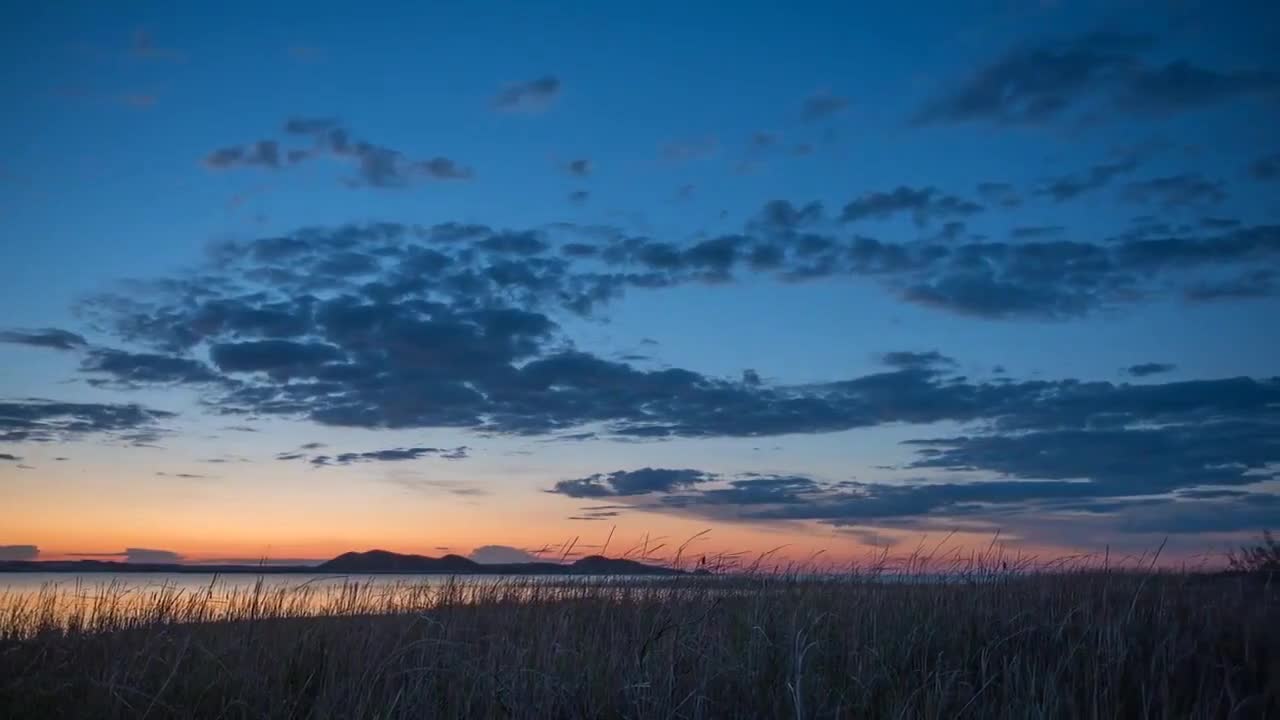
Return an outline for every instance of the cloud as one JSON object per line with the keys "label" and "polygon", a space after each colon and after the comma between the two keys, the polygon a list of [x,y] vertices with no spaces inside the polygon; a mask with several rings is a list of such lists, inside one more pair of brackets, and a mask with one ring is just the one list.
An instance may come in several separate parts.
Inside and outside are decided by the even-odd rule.
{"label": "cloud", "polygon": [[569,516],[566,519],[578,521],[602,521],[617,517],[622,513],[616,510],[593,510],[580,513],[580,514]]}
{"label": "cloud", "polygon": [[669,492],[674,489],[686,487],[705,481],[708,477],[704,472],[688,469],[658,469],[646,467],[638,470],[613,472],[606,475],[599,474],[576,479],[558,481],[551,492],[579,498],[643,495],[652,493]]}
{"label": "cloud", "polygon": [[229,416],[302,418],[328,426],[374,428],[454,428],[500,434],[556,436],[593,432],[604,438],[743,437],[838,431],[892,422],[977,421],[995,417],[985,400],[1031,386],[1066,391],[1069,386],[987,385],[949,381],[947,364],[898,364],[897,370],[799,387],[764,382],[759,376],[715,377],[687,369],[638,366],[576,350],[561,328],[563,315],[596,316],[625,292],[649,292],[687,284],[720,285],[755,275],[792,283],[851,278],[875,283],[902,300],[950,312],[986,318],[1064,319],[1179,293],[1194,301],[1273,292],[1272,278],[1250,269],[1280,258],[1280,226],[1245,226],[1217,232],[1108,238],[1094,242],[1031,239],[1014,243],[930,238],[898,243],[833,233],[820,203],[767,203],[741,231],[678,243],[610,228],[560,223],[530,231],[457,223],[423,226],[387,223],[319,228],[215,245],[209,263],[192,276],[131,285],[127,294],[95,297],[80,308],[87,319],[131,348],[106,354],[116,365],[87,362],[85,371],[141,384],[182,382],[198,390],[206,406]]}
{"label": "cloud", "polygon": [[179,553],[167,550],[140,548],[126,548],[124,552],[125,561],[132,563],[183,563],[184,557]]}
{"label": "cloud", "polygon": [[318,136],[342,128],[342,123],[335,117],[315,117],[295,116],[286,120],[283,129],[286,134],[299,135]]}
{"label": "cloud", "polygon": [[1280,296],[1280,274],[1266,269],[1245,272],[1231,278],[1196,282],[1185,289],[1184,295],[1190,302],[1205,302],[1262,298]]}
{"label": "cloud", "polygon": [[1124,87],[1119,90],[1116,103],[1119,108],[1142,114],[1169,114],[1249,96],[1264,96],[1274,98],[1280,91],[1280,73],[1264,70],[1221,71],[1200,67],[1183,59],[1157,67],[1146,67],[1135,72]]}
{"label": "cloud", "polygon": [[90,380],[92,384],[130,387],[144,384],[189,383],[219,383],[225,380],[205,363],[193,359],[153,353],[139,353],[103,348],[94,348],[87,353],[81,367],[84,372],[109,376],[107,378]]}
{"label": "cloud", "polygon": [[80,335],[65,330],[50,328],[30,330],[15,329],[0,331],[0,343],[8,343],[68,351],[81,349],[87,346],[87,341]]}
{"label": "cloud", "polygon": [[1166,115],[1248,97],[1273,96],[1280,91],[1280,74],[1263,70],[1217,71],[1182,60],[1152,65],[1144,57],[1156,42],[1149,36],[1112,33],[1094,33],[1014,48],[924,103],[911,118],[915,125],[974,122],[1014,125],[1043,124],[1068,118],[1099,120],[1121,115]]}
{"label": "cloud", "polygon": [[900,369],[927,369],[942,366],[952,366],[956,364],[955,360],[935,350],[924,352],[899,351],[884,353],[881,357],[882,362],[888,366]]}
{"label": "cloud", "polygon": [[0,461],[21,462],[22,457],[18,456],[8,453],[0,453]]}
{"label": "cloud", "polygon": [[169,564],[182,563],[185,559],[182,554],[168,550],[129,547],[120,552],[94,553],[67,553],[73,556],[89,558],[118,558],[130,563],[142,563]]}
{"label": "cloud", "polygon": [[1047,196],[1058,202],[1062,202],[1073,199],[1090,192],[1105,187],[1118,176],[1132,172],[1139,166],[1136,157],[1129,157],[1116,161],[1097,164],[1089,168],[1086,172],[1060,176],[1049,181],[1035,191],[1038,195]]}
{"label": "cloud", "polygon": [[1248,172],[1254,179],[1262,181],[1272,181],[1280,179],[1280,152],[1261,156],[1249,165]]}
{"label": "cloud", "polygon": [[979,195],[990,204],[1006,208],[1015,208],[1021,206],[1022,198],[1012,184],[1001,182],[982,182],[975,187]]}
{"label": "cloud", "polygon": [[935,220],[969,216],[981,212],[984,208],[975,202],[942,193],[934,187],[914,188],[900,186],[891,191],[867,193],[845,205],[840,218],[847,223],[869,219],[884,220],[901,213],[909,213],[920,226]]}
{"label": "cloud", "polygon": [[[391,462],[417,460],[426,457],[438,457],[451,460],[464,459],[468,457],[469,448],[461,446],[453,448],[420,447],[394,448],[374,451],[341,453],[334,455],[319,455],[311,457],[309,461],[313,466],[338,465],[345,465],[362,462]],[[305,458],[303,453],[284,453],[277,455],[277,459],[286,460]]]}
{"label": "cloud", "polygon": [[1012,228],[1010,232],[1010,237],[1021,240],[1034,239],[1055,238],[1060,236],[1065,233],[1066,228],[1062,226],[1021,226]]}
{"label": "cloud", "polygon": [[473,177],[472,171],[468,168],[463,168],[452,160],[444,157],[437,156],[429,160],[417,162],[417,168],[433,178],[445,180],[465,180]]}
{"label": "cloud", "polygon": [[0,562],[9,561],[33,561],[37,559],[39,555],[39,548],[35,545],[0,545]]}
{"label": "cloud", "polygon": [[548,75],[524,82],[506,86],[492,99],[492,106],[498,111],[541,111],[549,107],[559,95],[561,88],[561,82],[557,77]]}
{"label": "cloud", "polygon": [[1132,202],[1146,204],[1158,204],[1167,209],[1175,209],[1195,205],[1216,205],[1226,200],[1227,195],[1221,182],[1211,181],[1196,174],[1182,174],[1155,178],[1138,182],[1129,183],[1125,188],[1124,197]]}
{"label": "cloud", "polygon": [[568,200],[572,203],[580,205],[585,203],[590,198],[590,193],[584,189],[571,192],[568,196]]}
{"label": "cloud", "polygon": [[570,174],[579,177],[586,177],[592,174],[593,170],[592,162],[587,158],[572,160],[564,165],[564,170]]}
{"label": "cloud", "polygon": [[[443,155],[417,161],[396,149],[354,138],[351,132],[334,117],[297,117],[288,118],[283,127],[284,140],[264,139],[245,145],[233,145],[214,150],[204,157],[204,165],[214,171],[243,167],[259,167],[275,170],[288,168],[323,157],[333,158],[355,164],[357,175],[344,181],[351,187],[402,188],[423,180],[462,181],[474,178],[474,171]],[[288,147],[287,143],[310,141],[306,146]]]}
{"label": "cloud", "polygon": [[[838,527],[914,530],[945,529],[963,526],[994,533],[1004,528],[1033,541],[1048,541],[1067,524],[1078,528],[1073,540],[1078,544],[1080,527],[1088,536],[1157,533],[1233,532],[1265,529],[1273,513],[1280,507],[1280,495],[1247,489],[1197,489],[1193,481],[1149,484],[1136,479],[1001,479],[951,482],[918,478],[896,483],[826,482],[805,476],[746,473],[734,476],[703,473],[704,481],[694,486],[621,497],[624,509],[699,517],[711,521],[777,522],[813,521]],[[1115,458],[1110,455],[1093,465],[1100,467]],[[1080,464],[1091,464],[1085,452]]]}
{"label": "cloud", "polygon": [[805,99],[801,113],[803,118],[810,121],[822,119],[841,113],[849,106],[848,98],[823,91],[814,94]]}
{"label": "cloud", "polygon": [[136,442],[145,437],[154,437],[157,421],[177,417],[174,413],[151,409],[134,404],[74,403],[32,398],[18,400],[0,401],[0,442],[62,442],[100,433],[125,442]]}
{"label": "cloud", "polygon": [[255,166],[276,169],[281,168],[281,151],[279,143],[274,140],[260,140],[246,146],[230,146],[217,149],[208,154],[204,160],[205,166],[212,169],[224,169],[239,166]]}
{"label": "cloud", "polygon": [[513,547],[501,545],[486,545],[475,548],[468,556],[471,560],[481,564],[503,564],[537,562],[538,558],[524,550]]}
{"label": "cloud", "polygon": [[1152,362],[1133,365],[1125,369],[1126,373],[1134,377],[1144,377],[1171,372],[1177,367],[1173,364],[1161,363],[1156,363]]}

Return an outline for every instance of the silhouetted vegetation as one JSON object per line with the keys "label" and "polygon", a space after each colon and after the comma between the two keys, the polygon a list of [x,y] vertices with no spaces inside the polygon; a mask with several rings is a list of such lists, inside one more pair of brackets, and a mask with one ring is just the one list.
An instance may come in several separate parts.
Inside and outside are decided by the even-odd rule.
{"label": "silhouetted vegetation", "polygon": [[861,573],[815,578],[801,573],[635,579],[563,578],[478,578],[441,584],[257,586],[251,590],[182,592],[170,587],[139,593],[120,586],[50,590],[0,606],[0,717],[11,718],[401,718],[845,718],[1231,718],[1280,716],[1280,607],[1275,589],[1231,577],[1079,567],[1051,572],[1004,571],[999,563],[947,577]]}
{"label": "silhouetted vegetation", "polygon": [[1275,573],[1280,572],[1280,545],[1269,531],[1263,531],[1261,539],[1255,544],[1243,546],[1237,550],[1228,553],[1228,560],[1229,566],[1233,571],[1249,573]]}

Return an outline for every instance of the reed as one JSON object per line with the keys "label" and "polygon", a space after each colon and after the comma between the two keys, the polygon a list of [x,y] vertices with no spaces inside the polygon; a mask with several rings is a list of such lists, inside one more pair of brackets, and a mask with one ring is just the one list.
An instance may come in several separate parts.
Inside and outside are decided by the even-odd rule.
{"label": "reed", "polygon": [[599,578],[459,578],[440,583],[346,583],[279,586],[265,580],[250,588],[221,593],[216,583],[203,592],[83,585],[0,601],[0,717],[9,718],[848,718],[1236,718],[1280,716],[1280,595],[1272,584],[1248,578],[1069,563],[1033,569],[990,560],[965,572],[921,574],[910,566],[816,575],[807,569],[639,580]]}

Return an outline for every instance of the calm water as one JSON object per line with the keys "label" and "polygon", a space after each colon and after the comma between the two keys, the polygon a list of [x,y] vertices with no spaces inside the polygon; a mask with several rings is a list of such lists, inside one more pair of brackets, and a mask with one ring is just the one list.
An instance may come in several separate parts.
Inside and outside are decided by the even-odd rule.
{"label": "calm water", "polygon": [[[695,585],[706,591],[705,581],[728,583],[719,590],[727,592],[757,592],[762,589],[746,578],[747,585],[739,585],[730,577],[700,579],[653,576],[461,575],[380,574],[376,575],[328,574],[96,573],[0,573],[0,622],[20,616],[19,624],[27,627],[47,621],[64,626],[69,618],[79,618],[82,625],[93,626],[104,617],[153,617],[160,607],[170,621],[202,621],[268,615],[356,614],[417,611],[432,607],[447,594],[449,602],[469,602],[479,598],[510,600],[528,599],[534,596],[560,598],[575,594],[574,586],[590,585],[589,593],[599,594],[602,585],[672,584],[669,589],[693,590]],[[862,578],[877,583],[955,582],[960,578],[945,575],[913,574]],[[839,576],[824,576],[839,582]]]}
{"label": "calm water", "polygon": [[[224,574],[200,573],[63,573],[19,572],[15,573],[0,573],[0,594],[28,594],[52,587],[60,590],[73,590],[78,587],[88,591],[115,586],[144,591],[149,589],[172,588],[189,591],[206,592],[212,585],[216,592],[227,592],[237,589],[252,589],[260,580],[268,588],[296,588],[315,586],[339,586],[348,583],[395,586],[408,584],[438,586],[447,582],[450,576],[442,575],[398,574],[359,575],[339,574],[272,574],[258,575],[250,573]],[[493,581],[507,576],[489,575],[461,576],[457,581]]]}
{"label": "calm water", "polygon": [[306,574],[114,573],[0,573],[0,623],[6,616],[22,618],[17,624],[29,627],[42,617],[59,625],[76,616],[92,627],[94,617],[153,617],[157,608],[165,608],[166,618],[173,621],[230,619],[261,614],[256,608],[277,608],[264,614],[357,614],[387,612],[409,612],[430,607],[449,589],[450,600],[467,602],[480,593],[510,599],[529,596],[538,588],[562,587],[602,580],[591,576],[443,575],[382,574],[374,575]]}

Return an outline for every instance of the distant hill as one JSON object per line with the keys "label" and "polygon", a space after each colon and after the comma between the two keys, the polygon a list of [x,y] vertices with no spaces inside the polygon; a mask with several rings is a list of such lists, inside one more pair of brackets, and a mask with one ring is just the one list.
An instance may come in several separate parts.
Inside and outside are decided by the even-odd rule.
{"label": "distant hill", "polygon": [[213,565],[150,563],[130,563],[96,560],[54,561],[0,561],[0,572],[97,573],[152,573],[289,574],[311,573],[372,574],[394,573],[407,574],[491,575],[500,574],[549,575],[679,575],[682,571],[625,559],[608,558],[596,555],[584,557],[570,564],[543,562],[492,564],[481,564],[462,556],[451,554],[440,557],[396,553],[383,550],[372,550],[364,552],[348,552],[315,566]]}
{"label": "distant hill", "polygon": [[682,574],[676,570],[625,559],[613,559],[595,555],[584,557],[570,564],[543,562],[492,564],[481,564],[467,558],[452,554],[437,558],[419,555],[395,553],[383,550],[373,550],[365,552],[348,552],[317,566],[314,571],[329,573],[411,573],[434,574],[553,574],[564,575],[579,574],[602,575],[663,575]]}

